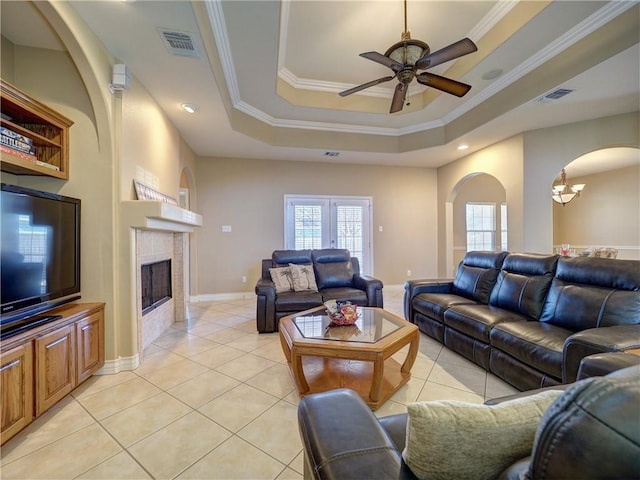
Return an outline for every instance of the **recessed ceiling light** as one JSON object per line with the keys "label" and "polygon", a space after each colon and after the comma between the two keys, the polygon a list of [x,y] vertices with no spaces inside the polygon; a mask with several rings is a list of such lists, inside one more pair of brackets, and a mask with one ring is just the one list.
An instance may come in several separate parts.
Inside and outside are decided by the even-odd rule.
{"label": "recessed ceiling light", "polygon": [[195,104],[183,103],[182,105],[181,103],[181,108],[188,113],[192,113],[190,114],[196,113],[199,109],[200,108],[196,105]]}
{"label": "recessed ceiling light", "polygon": [[466,144],[460,144],[459,146],[458,144],[457,150],[461,150],[460,151],[468,149],[470,147]]}

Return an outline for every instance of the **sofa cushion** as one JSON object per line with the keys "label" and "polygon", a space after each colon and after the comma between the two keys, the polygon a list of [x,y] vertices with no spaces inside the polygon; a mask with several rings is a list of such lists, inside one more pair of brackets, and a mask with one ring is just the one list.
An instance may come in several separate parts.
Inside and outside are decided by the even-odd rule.
{"label": "sofa cushion", "polygon": [[496,325],[503,322],[526,321],[525,317],[517,313],[490,305],[473,304],[469,305],[459,305],[453,306],[444,313],[444,322],[446,326],[454,329],[476,339],[489,343],[489,335],[492,328]]}
{"label": "sofa cushion", "polygon": [[367,306],[367,293],[366,291],[348,287],[337,287],[335,288],[326,288],[319,291],[322,295],[323,301],[332,300],[349,301],[353,304],[361,306]]}
{"label": "sofa cushion", "polygon": [[444,322],[444,315],[445,311],[455,305],[476,304],[475,301],[455,294],[437,293],[422,293],[415,296],[412,301],[412,306],[415,311],[442,323]]}
{"label": "sofa cushion", "polygon": [[272,252],[272,258],[273,266],[287,266],[291,263],[298,264],[311,264],[312,262],[311,250],[276,250]]}
{"label": "sofa cushion", "polygon": [[612,259],[583,257],[569,258],[561,257],[558,262],[556,276],[553,280],[543,308],[540,320],[575,331],[579,331],[592,328],[640,323],[640,271],[637,261],[629,261]]}
{"label": "sofa cushion", "polygon": [[313,266],[312,264],[304,265],[290,264],[289,267],[291,268],[293,280],[293,291],[319,291],[315,280],[315,274]]}
{"label": "sofa cushion", "polygon": [[353,271],[351,261],[340,261],[314,264],[316,276],[316,282],[319,290],[328,288],[347,287],[351,287],[353,284]]}
{"label": "sofa cushion", "polygon": [[278,294],[275,300],[275,312],[296,312],[305,310],[322,305],[323,301],[321,294],[318,292],[308,291],[304,292],[287,291]]}
{"label": "sofa cushion", "polygon": [[491,406],[457,401],[440,401],[416,403],[407,405],[408,415],[406,441],[403,457],[408,466],[419,479],[430,479],[497,478],[506,468],[530,452],[534,441],[536,429],[545,411],[562,393],[558,391],[547,391]]}
{"label": "sofa cushion", "polygon": [[640,474],[640,427],[638,413],[640,402],[640,367],[635,366],[620,371],[620,376],[596,377],[575,383],[555,402],[548,408],[540,422],[533,449],[529,471],[525,478],[638,478]]}
{"label": "sofa cushion", "polygon": [[556,268],[557,255],[546,256],[531,254],[509,254],[505,259],[502,267],[490,296],[489,304],[520,313],[531,319],[538,320]]}
{"label": "sofa cushion", "polygon": [[292,269],[289,267],[277,267],[275,268],[270,268],[269,271],[272,280],[275,286],[276,293],[280,293],[294,290],[294,282]]}
{"label": "sofa cushion", "polygon": [[494,285],[500,268],[507,253],[503,252],[468,252],[463,260],[459,265],[452,286],[452,292],[481,303],[487,303],[492,289]]}
{"label": "sofa cushion", "polygon": [[527,322],[509,322],[496,325],[490,332],[490,342],[492,346],[528,365],[557,379],[562,379],[563,346],[565,341],[573,332],[556,326],[535,321]]}

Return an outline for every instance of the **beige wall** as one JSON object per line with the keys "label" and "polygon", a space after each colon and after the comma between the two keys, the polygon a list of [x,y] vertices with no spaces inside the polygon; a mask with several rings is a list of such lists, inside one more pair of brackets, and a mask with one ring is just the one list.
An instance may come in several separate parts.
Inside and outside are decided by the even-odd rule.
{"label": "beige wall", "polygon": [[452,275],[457,264],[455,260],[453,251],[454,239],[454,212],[453,205],[463,187],[466,182],[481,173],[485,173],[494,177],[504,188],[508,211],[509,251],[522,251],[523,245],[523,218],[524,214],[523,199],[524,186],[523,181],[523,141],[522,136],[515,136],[438,169],[438,212],[439,262],[438,274],[442,277],[448,277]]}
{"label": "beige wall", "polygon": [[587,185],[581,196],[564,206],[554,203],[553,208],[554,225],[553,230],[554,246],[567,243],[578,249],[593,247],[612,247],[619,250],[618,258],[633,259],[640,259],[640,166],[632,166],[591,175],[567,179],[570,184],[583,183]]}
{"label": "beige wall", "polygon": [[504,188],[496,178],[490,175],[485,174],[481,174],[467,180],[461,187],[453,203],[453,244],[454,252],[453,256],[455,266],[459,263],[465,255],[467,243],[466,234],[466,204],[470,202],[477,202],[492,203],[496,205],[496,229],[497,227],[496,241],[499,248],[500,237],[501,213],[501,204],[506,202],[506,192]]}
{"label": "beige wall", "polygon": [[129,232],[119,224],[121,199],[130,199],[132,180],[139,171],[150,172],[161,191],[177,198],[181,173],[185,170],[187,178],[193,178],[197,158],[145,90],[135,79],[130,92],[111,94],[108,89],[113,64],[117,63],[86,25],[66,2],[40,2],[35,4],[67,48],[68,52],[17,46],[2,38],[2,75],[27,93],[57,110],[75,122],[70,131],[70,179],[66,181],[46,177],[18,176],[2,173],[2,181],[72,196],[82,199],[82,301],[106,301],[105,330],[105,351],[107,363],[113,371],[135,364],[137,332],[131,305],[131,282]]}
{"label": "beige wall", "polygon": [[[406,280],[407,270],[411,270],[413,277],[434,277],[437,271],[436,202],[436,171],[429,169],[325,164],[317,163],[235,159],[201,158],[197,168],[198,211],[203,215],[205,224],[197,233],[199,274],[198,279],[199,295],[245,291],[251,293],[260,274],[261,259],[270,257],[272,250],[284,248],[284,194],[299,194],[371,196],[373,200],[373,229],[374,275],[388,285],[401,284]],[[221,225],[232,225],[232,233],[221,233]],[[239,283],[243,275],[248,277],[246,285]]]}
{"label": "beige wall", "polygon": [[526,212],[524,229],[525,241],[524,247],[526,251],[547,252],[553,251],[553,202],[549,190],[554,180],[563,167],[582,155],[605,148],[614,147],[638,147],[640,143],[640,135],[639,112],[631,113],[542,129],[528,132],[524,136],[524,146],[525,212]]}
{"label": "beige wall", "polygon": [[[66,181],[43,176],[19,176],[2,173],[1,177],[4,182],[57,193],[81,199],[81,284],[83,301],[97,301],[106,302],[106,358],[113,358],[119,349],[115,331],[114,251],[113,215],[111,197],[112,164],[108,145],[100,145],[96,131],[95,114],[86,88],[70,56],[63,52],[14,45],[3,39],[2,58],[8,50],[13,52],[14,63],[3,62],[3,79],[5,74],[17,87],[71,119],[74,123],[70,130],[69,167],[70,179]],[[48,74],[42,75],[43,69]]]}

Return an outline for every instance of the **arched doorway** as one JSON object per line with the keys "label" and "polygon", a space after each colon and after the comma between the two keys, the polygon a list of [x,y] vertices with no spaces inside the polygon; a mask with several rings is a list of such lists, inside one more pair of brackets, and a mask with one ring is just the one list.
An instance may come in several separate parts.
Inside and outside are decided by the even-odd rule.
{"label": "arched doorway", "polygon": [[[447,275],[453,274],[458,264],[466,253],[470,239],[484,238],[484,246],[479,248],[494,250],[506,249],[508,231],[505,229],[508,224],[506,217],[506,190],[499,180],[492,175],[480,172],[475,172],[460,179],[451,192],[446,202],[447,222]],[[485,221],[471,220],[469,226],[467,220],[475,215],[485,215]]]}
{"label": "arched doorway", "polygon": [[572,253],[578,254],[600,248],[617,250],[617,258],[630,259],[640,259],[640,150],[636,148],[620,147],[602,149],[580,156],[565,166],[567,180],[568,184],[585,184],[584,191],[564,206],[555,202],[553,206],[553,241],[554,249],[563,244],[571,246]]}

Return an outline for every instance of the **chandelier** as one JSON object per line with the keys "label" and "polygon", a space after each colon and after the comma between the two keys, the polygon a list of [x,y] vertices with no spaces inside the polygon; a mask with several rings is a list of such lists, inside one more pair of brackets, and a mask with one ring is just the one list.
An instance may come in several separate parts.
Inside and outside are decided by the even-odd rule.
{"label": "chandelier", "polygon": [[552,188],[552,199],[563,206],[571,201],[575,198],[579,197],[581,192],[584,188],[586,184],[578,184],[572,185],[567,183],[565,170],[563,167],[561,174],[560,183],[556,184]]}

